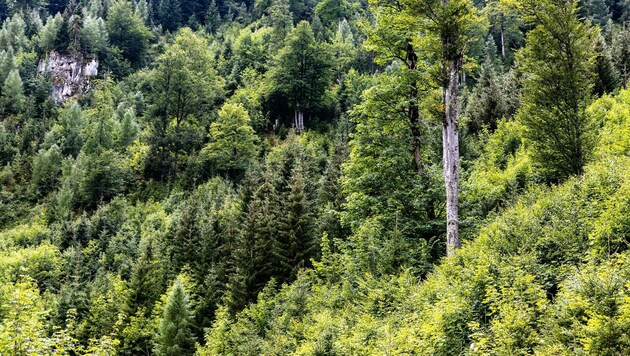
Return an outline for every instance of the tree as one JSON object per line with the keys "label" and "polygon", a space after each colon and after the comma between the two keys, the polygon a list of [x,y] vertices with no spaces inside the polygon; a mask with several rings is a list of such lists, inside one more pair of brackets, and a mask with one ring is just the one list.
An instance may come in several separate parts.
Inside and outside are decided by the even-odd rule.
{"label": "tree", "polygon": [[8,75],[2,87],[2,94],[3,112],[10,114],[15,114],[19,113],[23,110],[26,103],[26,98],[24,94],[24,90],[21,78],[18,69],[13,69]]}
{"label": "tree", "polygon": [[58,35],[63,27],[63,18],[61,14],[57,13],[54,17],[50,15],[47,19],[45,25],[41,29],[38,35],[38,42],[40,47],[45,53],[55,49],[58,41]]}
{"label": "tree", "polygon": [[173,32],[177,30],[181,25],[182,19],[181,7],[180,0],[159,0],[158,15],[159,15],[160,23],[164,30]]}
{"label": "tree", "polygon": [[80,105],[75,101],[71,101],[62,111],[60,117],[62,143],[61,145],[62,151],[65,156],[70,155],[76,157],[79,153],[83,144],[83,137],[82,130],[84,126],[82,111]]}
{"label": "tree", "polygon": [[61,152],[58,146],[54,144],[47,150],[40,150],[39,154],[35,157],[33,161],[32,184],[32,188],[35,193],[43,196],[57,187],[59,180],[59,174],[61,170],[62,157]]}
{"label": "tree", "polygon": [[44,318],[45,310],[36,283],[28,277],[22,277],[22,279],[14,284],[8,283],[3,286],[0,296],[0,310],[2,310],[2,323],[0,323],[0,353],[4,355],[19,355],[40,354],[44,354],[45,339]]}
{"label": "tree", "polygon": [[124,149],[132,144],[138,134],[139,130],[138,124],[136,119],[135,110],[131,107],[125,110],[123,114],[120,130],[120,135],[119,135],[117,144],[119,148]]}
{"label": "tree", "polygon": [[83,18],[83,26],[81,30],[81,36],[82,46],[88,53],[96,55],[101,55],[105,53],[109,44],[109,36],[107,30],[105,21],[99,17],[93,17],[88,15]]}
{"label": "tree", "polygon": [[[273,275],[275,263],[272,251],[274,240],[278,232],[278,219],[280,212],[277,193],[272,183],[269,171],[265,170],[262,181],[258,186],[251,197],[244,200],[246,207],[242,213],[242,228],[235,241],[232,249],[233,269],[228,284],[229,306],[233,314],[252,301]],[[253,184],[247,178],[244,184]]]}
{"label": "tree", "polygon": [[213,168],[219,171],[232,171],[230,170],[242,171],[246,169],[251,161],[256,158],[257,148],[256,144],[257,138],[253,129],[250,125],[250,120],[249,115],[242,105],[228,103],[223,106],[219,112],[218,119],[210,125],[210,141],[202,150],[201,155],[213,164]]}
{"label": "tree", "polygon": [[110,7],[106,23],[111,45],[116,47],[122,51],[122,56],[131,63],[132,67],[139,68],[144,64],[146,52],[148,48],[148,42],[151,37],[151,33],[148,28],[144,25],[143,20],[133,12],[131,2],[123,0],[116,0]]}
{"label": "tree", "polygon": [[518,118],[526,128],[526,136],[531,145],[535,161],[549,176],[552,180],[562,180],[573,174],[581,174],[585,164],[589,158],[594,142],[594,124],[584,110],[591,101],[594,79],[593,73],[596,56],[595,50],[598,32],[580,19],[578,13],[579,9],[577,0],[568,4],[552,0],[523,0],[515,4],[528,22],[536,27],[527,34],[526,46],[518,53],[519,69],[524,73],[522,103]]}
{"label": "tree", "polygon": [[287,196],[283,199],[282,206],[282,213],[279,233],[276,235],[274,243],[274,254],[278,267],[277,276],[280,281],[293,281],[297,276],[298,269],[309,266],[311,257],[315,255],[314,251],[317,246],[315,243],[313,235],[313,214],[310,200],[307,194],[305,178],[302,172],[302,168],[299,163],[294,169],[289,186],[290,191]]}
{"label": "tree", "polygon": [[488,43],[486,57],[481,65],[477,82],[469,97],[465,110],[465,114],[470,119],[469,128],[472,133],[479,132],[483,127],[493,131],[497,128],[497,123],[501,118],[513,117],[518,106],[518,98],[515,92],[514,88],[516,84],[509,72],[505,73],[496,56],[496,47],[493,40],[489,38]]}
{"label": "tree", "polygon": [[331,59],[329,54],[322,45],[316,42],[310,24],[303,20],[287,35],[286,44],[277,55],[272,75],[276,90],[283,94],[287,99],[288,105],[294,112],[294,125],[298,132],[304,131],[304,113],[311,115],[322,105],[322,98],[330,83],[332,73],[331,68]]}
{"label": "tree", "polygon": [[[149,96],[151,105],[150,112],[155,135],[153,148],[159,162],[160,177],[163,179],[177,173],[178,157],[181,152],[190,152],[196,145],[194,134],[198,132],[198,125],[207,121],[212,108],[216,100],[222,96],[223,80],[212,67],[213,59],[206,40],[186,27],[178,33],[173,42],[166,47],[164,53],[157,58],[157,66],[150,74],[149,78],[151,89]],[[191,129],[186,131],[185,124]]]}
{"label": "tree", "polygon": [[630,25],[625,25],[621,27],[617,27],[613,30],[612,39],[610,46],[610,52],[613,66],[615,69],[619,77],[624,88],[625,88],[630,80]]}
{"label": "tree", "polygon": [[169,356],[193,355],[195,350],[194,338],[191,331],[191,323],[193,316],[190,307],[189,297],[182,284],[181,277],[177,277],[169,293],[162,317],[159,327],[158,344],[157,349],[158,355]]}
{"label": "tree", "polygon": [[[464,61],[467,44],[473,40],[476,27],[479,21],[476,9],[470,0],[427,0],[425,1],[405,1],[389,3],[372,2],[372,6],[379,10],[381,31],[377,24],[375,46],[385,48],[385,56],[399,60],[405,65],[410,74],[404,78],[406,82],[411,84],[408,98],[407,112],[411,123],[415,159],[417,167],[421,167],[417,148],[420,141],[417,99],[420,82],[427,85],[425,90],[441,88],[443,112],[440,113],[442,124],[443,170],[446,190],[447,254],[452,255],[455,249],[460,248],[458,211],[459,181],[459,118],[458,111],[459,77]],[[419,71],[425,64],[429,64],[426,70]]]}

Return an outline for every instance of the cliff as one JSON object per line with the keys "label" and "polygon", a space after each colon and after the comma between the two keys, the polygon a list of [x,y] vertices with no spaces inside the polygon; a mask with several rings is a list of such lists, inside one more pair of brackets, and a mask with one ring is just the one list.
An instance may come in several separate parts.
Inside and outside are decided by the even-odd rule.
{"label": "cliff", "polygon": [[56,103],[62,103],[74,96],[86,94],[91,87],[90,80],[98,74],[99,61],[95,59],[87,61],[53,51],[47,58],[40,60],[38,67],[38,71],[43,74],[47,72],[50,74],[52,82],[52,94],[53,98]]}

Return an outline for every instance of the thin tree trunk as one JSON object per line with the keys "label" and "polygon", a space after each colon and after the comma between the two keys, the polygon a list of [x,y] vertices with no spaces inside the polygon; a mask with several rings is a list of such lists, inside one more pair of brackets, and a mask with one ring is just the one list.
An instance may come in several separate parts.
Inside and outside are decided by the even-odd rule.
{"label": "thin tree trunk", "polygon": [[457,61],[452,61],[449,65],[449,74],[448,85],[444,90],[444,94],[445,112],[443,126],[443,164],[446,192],[447,241],[447,256],[453,255],[455,250],[461,247],[458,229],[458,196],[459,174],[459,153],[458,130],[458,113],[457,108],[458,84],[458,72],[459,70]]}
{"label": "thin tree trunk", "polygon": [[500,33],[501,47],[501,51],[502,57],[505,57],[506,53],[505,52],[505,40],[504,17],[502,13],[501,15],[501,20]]}
{"label": "thin tree trunk", "polygon": [[[417,100],[418,94],[418,86],[416,80],[414,79],[411,85],[409,95],[409,99],[408,116],[410,123],[412,138],[412,146],[415,166],[418,173],[422,176],[424,175],[424,168],[421,156],[421,136],[420,127],[419,108]],[[417,56],[410,39],[407,39],[406,57],[408,70],[413,71],[417,69]]]}

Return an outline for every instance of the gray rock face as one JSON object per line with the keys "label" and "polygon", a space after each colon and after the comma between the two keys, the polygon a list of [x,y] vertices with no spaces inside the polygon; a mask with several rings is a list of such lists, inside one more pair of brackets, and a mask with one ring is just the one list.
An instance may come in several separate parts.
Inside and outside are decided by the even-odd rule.
{"label": "gray rock face", "polygon": [[97,59],[87,61],[60,54],[54,51],[45,59],[40,60],[38,67],[38,71],[42,74],[49,72],[52,82],[52,92],[53,100],[58,104],[62,103],[75,96],[85,94],[91,89],[90,79],[98,74],[98,69],[99,63]]}

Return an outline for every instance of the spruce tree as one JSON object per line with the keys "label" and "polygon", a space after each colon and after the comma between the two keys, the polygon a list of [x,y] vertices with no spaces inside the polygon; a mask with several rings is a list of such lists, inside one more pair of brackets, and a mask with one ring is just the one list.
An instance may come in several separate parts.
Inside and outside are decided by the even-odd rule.
{"label": "spruce tree", "polygon": [[158,343],[157,351],[160,356],[178,356],[193,355],[195,350],[195,344],[193,335],[191,331],[192,321],[193,316],[190,308],[189,297],[182,284],[181,278],[178,276],[169,294],[159,326]]}
{"label": "spruce tree", "polygon": [[594,124],[585,111],[591,100],[594,80],[593,71],[596,57],[595,48],[598,32],[579,18],[578,1],[574,0],[569,4],[554,0],[524,0],[516,4],[519,10],[524,14],[527,21],[536,27],[527,34],[526,47],[518,53],[520,69],[524,74],[522,106],[517,118],[526,126],[526,136],[531,145],[536,164],[543,169],[550,180],[562,180],[573,174],[581,174],[590,155],[594,141]]}
{"label": "spruce tree", "polygon": [[5,114],[15,114],[19,113],[23,110],[26,103],[26,98],[24,94],[24,90],[22,81],[18,70],[14,69],[9,74],[6,79],[2,88],[2,98],[3,110]]}
{"label": "spruce tree", "polygon": [[126,306],[126,311],[128,316],[134,315],[139,309],[144,308],[144,312],[148,314],[152,310],[155,303],[159,298],[163,290],[163,272],[160,264],[159,249],[154,237],[150,235],[142,236],[140,243],[140,250],[138,259],[132,271],[131,278],[129,285],[129,294]]}
{"label": "spruce tree", "polygon": [[613,30],[612,39],[610,46],[610,50],[613,66],[615,69],[623,87],[625,88],[630,80],[630,25],[626,24],[623,26],[617,27]]}
{"label": "spruce tree", "polygon": [[169,31],[173,32],[177,30],[181,25],[182,20],[182,16],[181,5],[180,0],[159,0],[158,14],[160,19],[160,23],[165,31]]}
{"label": "spruce tree", "polygon": [[75,157],[78,155],[83,144],[83,136],[82,131],[84,124],[82,111],[80,106],[76,101],[72,101],[61,113],[61,124],[62,128],[61,133],[63,139],[62,144],[62,151],[65,156],[70,155]]}
{"label": "spruce tree", "polygon": [[278,232],[278,217],[280,212],[276,193],[269,172],[265,170],[263,180],[259,187],[257,188],[243,212],[242,225],[242,232],[236,236],[232,250],[233,265],[228,287],[230,311],[234,313],[239,310],[255,298],[258,293],[273,275],[275,268],[273,249],[274,241]]}
{"label": "spruce tree", "polygon": [[293,172],[289,186],[290,191],[283,201],[280,230],[276,237],[274,245],[274,255],[278,269],[276,275],[279,281],[291,281],[295,279],[299,268],[309,266],[310,258],[314,256],[314,251],[316,247],[313,237],[313,229],[311,201],[308,196],[301,166],[297,165]]}

